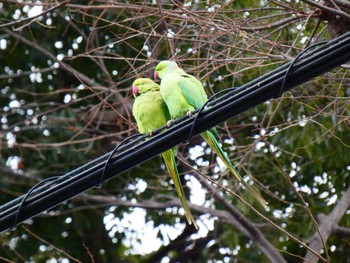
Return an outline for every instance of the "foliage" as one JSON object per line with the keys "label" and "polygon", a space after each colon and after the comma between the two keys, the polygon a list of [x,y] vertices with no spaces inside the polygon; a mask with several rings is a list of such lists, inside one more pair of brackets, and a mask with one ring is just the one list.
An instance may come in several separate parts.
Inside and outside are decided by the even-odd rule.
{"label": "foliage", "polygon": [[[156,63],[164,59],[174,59],[188,72],[201,80],[208,94],[213,94],[223,89],[240,86],[291,60],[308,45],[334,37],[327,32],[326,11],[313,7],[313,1],[115,1],[9,1],[0,2],[0,115],[2,128],[0,132],[0,166],[2,173],[0,180],[0,201],[5,203],[24,193],[43,178],[63,174],[107,152],[116,144],[136,132],[131,110],[133,101],[130,86],[136,76],[151,77]],[[93,189],[20,225],[14,230],[1,234],[0,258],[6,262],[76,262],[232,262],[265,262],[272,259],[272,252],[266,248],[269,243],[288,262],[307,261],[313,236],[320,229],[316,222],[323,215],[331,215],[343,195],[349,190],[350,161],[349,114],[349,71],[346,67],[339,68],[241,114],[219,126],[220,135],[225,149],[243,175],[249,175],[269,202],[269,209],[265,210],[252,200],[198,137],[194,138],[189,145],[178,145],[179,166],[188,196],[198,205],[190,208],[201,222],[198,234],[185,224],[183,213],[176,204],[177,196],[160,158],[156,157],[106,183],[102,189]],[[349,211],[345,209],[339,221],[331,221],[330,225],[343,227],[341,232],[333,231],[325,240],[327,247],[321,255],[335,263],[349,259]],[[235,220],[227,205],[235,208],[250,225]],[[210,189],[196,179],[199,173],[214,181]],[[348,19],[346,6],[339,4],[343,13],[340,19]],[[256,229],[262,233],[265,243],[252,234]],[[232,190],[253,206],[244,204],[233,195]],[[172,207],[164,208],[165,202],[172,202]],[[217,191],[224,200],[215,197]],[[189,169],[190,164],[198,170]]]}

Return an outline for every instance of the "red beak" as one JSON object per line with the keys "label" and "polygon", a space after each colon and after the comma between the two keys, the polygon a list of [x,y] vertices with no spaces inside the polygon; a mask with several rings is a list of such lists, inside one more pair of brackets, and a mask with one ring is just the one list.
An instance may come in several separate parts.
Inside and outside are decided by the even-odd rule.
{"label": "red beak", "polygon": [[138,87],[137,86],[133,86],[132,91],[134,95],[137,95],[138,93]]}
{"label": "red beak", "polygon": [[158,72],[154,72],[154,80],[157,80],[158,78]]}

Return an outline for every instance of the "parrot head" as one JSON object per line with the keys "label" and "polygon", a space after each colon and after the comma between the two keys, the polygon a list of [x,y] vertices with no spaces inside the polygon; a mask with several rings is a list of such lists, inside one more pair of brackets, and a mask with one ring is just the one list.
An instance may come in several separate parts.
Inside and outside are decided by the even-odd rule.
{"label": "parrot head", "polygon": [[179,68],[176,62],[172,61],[166,61],[168,60],[160,62],[157,66],[156,66],[154,74],[154,78],[155,80],[159,78],[160,79],[162,79],[166,74],[171,72],[175,70],[175,69],[179,69]]}
{"label": "parrot head", "polygon": [[132,85],[132,90],[134,97],[138,97],[137,96],[147,92],[150,91],[159,91],[159,85],[155,83],[155,82],[148,78],[139,78],[135,80]]}

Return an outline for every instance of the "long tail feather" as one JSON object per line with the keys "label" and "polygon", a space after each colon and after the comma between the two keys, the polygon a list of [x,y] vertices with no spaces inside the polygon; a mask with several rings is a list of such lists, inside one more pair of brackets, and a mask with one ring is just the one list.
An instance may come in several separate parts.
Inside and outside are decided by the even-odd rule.
{"label": "long tail feather", "polygon": [[246,183],[238,172],[234,167],[233,165],[219,144],[214,135],[210,130],[200,133],[203,138],[214,151],[218,156],[224,163],[226,166],[233,174],[243,185],[256,200],[265,208],[268,204],[260,194],[260,193],[247,183]]}
{"label": "long tail feather", "polygon": [[185,215],[187,220],[190,225],[193,224],[196,229],[198,229],[198,227],[189,207],[187,203],[185,194],[182,186],[181,183],[175,159],[175,150],[176,149],[172,148],[162,153],[162,156],[166,165],[167,169],[173,180],[179,197],[181,201],[183,207],[185,211]]}

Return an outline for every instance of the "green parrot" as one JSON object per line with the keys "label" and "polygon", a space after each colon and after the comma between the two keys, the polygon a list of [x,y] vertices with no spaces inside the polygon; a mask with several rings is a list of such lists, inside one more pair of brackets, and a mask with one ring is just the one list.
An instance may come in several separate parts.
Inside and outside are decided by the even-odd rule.
{"label": "green parrot", "polygon": [[[160,93],[168,108],[172,119],[178,118],[196,109],[200,109],[204,105],[207,100],[207,96],[200,81],[193,76],[186,73],[173,61],[162,61],[156,66],[154,74],[154,79],[161,78]],[[266,207],[267,203],[260,194],[260,193],[247,183],[243,179],[235,168],[218,142],[215,137],[216,129],[214,128],[200,134],[203,138],[219,157],[223,161],[226,166],[251,194],[262,206]]]}
{"label": "green parrot", "polygon": [[[135,100],[133,106],[133,115],[136,120],[139,132],[143,134],[147,134],[166,124],[170,117],[168,109],[160,94],[160,86],[148,78],[137,78],[132,85],[132,89]],[[174,147],[161,154],[163,158],[168,171],[172,178],[176,189],[184,209],[186,218],[189,224],[193,224],[196,229],[199,229],[187,203],[186,198],[180,179],[177,168],[175,157],[175,149]]]}

